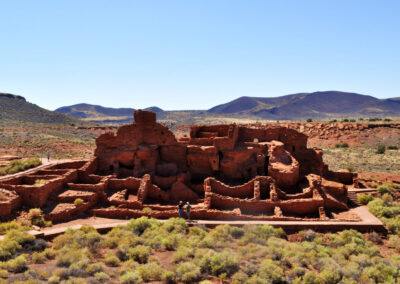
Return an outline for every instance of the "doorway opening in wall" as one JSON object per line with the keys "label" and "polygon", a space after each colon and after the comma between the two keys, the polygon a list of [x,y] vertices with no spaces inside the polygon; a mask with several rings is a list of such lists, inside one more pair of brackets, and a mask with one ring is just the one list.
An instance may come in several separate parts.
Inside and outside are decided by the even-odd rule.
{"label": "doorway opening in wall", "polygon": [[264,175],[267,176],[268,174],[269,157],[270,156],[266,156],[265,158],[264,169]]}

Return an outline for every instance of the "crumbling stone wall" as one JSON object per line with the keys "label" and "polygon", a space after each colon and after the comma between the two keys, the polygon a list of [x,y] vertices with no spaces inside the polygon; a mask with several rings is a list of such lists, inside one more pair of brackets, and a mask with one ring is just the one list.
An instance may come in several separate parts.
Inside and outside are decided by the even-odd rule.
{"label": "crumbling stone wall", "polygon": [[[0,180],[0,187],[7,191],[9,198],[4,202],[0,200],[0,215],[8,214],[22,205],[32,207],[42,207],[48,218],[55,221],[66,220],[84,212],[98,216],[125,218],[141,216],[164,218],[177,216],[177,201],[189,201],[193,204],[192,217],[202,219],[273,220],[324,220],[328,218],[327,211],[347,210],[347,186],[355,180],[355,174],[331,172],[323,162],[321,150],[307,148],[307,136],[292,129],[280,126],[240,126],[235,124],[227,125],[193,126],[188,137],[178,140],[167,127],[156,122],[155,113],[147,111],[135,111],[135,123],[119,127],[116,133],[109,132],[101,135],[96,139],[97,147],[92,160],[64,163],[45,167],[31,174]],[[84,200],[83,204],[75,206],[76,197]],[[37,179],[45,180],[44,184],[34,184]],[[151,209],[142,211],[145,206]]]}

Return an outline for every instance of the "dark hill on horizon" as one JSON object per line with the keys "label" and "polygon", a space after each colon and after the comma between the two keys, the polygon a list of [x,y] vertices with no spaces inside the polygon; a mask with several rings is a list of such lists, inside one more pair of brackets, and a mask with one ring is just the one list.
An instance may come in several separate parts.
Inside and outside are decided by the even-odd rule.
{"label": "dark hill on horizon", "polygon": [[52,111],[47,110],[36,105],[26,101],[24,97],[7,93],[0,93],[0,125],[9,124],[13,124],[22,122],[27,123],[39,123],[62,124],[82,124],[83,122],[73,117],[62,114]]}
{"label": "dark hill on horizon", "polygon": [[362,116],[367,117],[381,117],[400,116],[400,98],[380,99],[370,96],[353,93],[334,91],[323,91],[325,92],[301,93],[272,98],[254,97],[242,97],[227,103],[216,106],[208,110],[209,113],[221,115],[249,116],[275,120],[294,120],[310,118],[319,119]]}
{"label": "dark hill on horizon", "polygon": [[[99,105],[95,105],[83,103],[69,106],[61,107],[54,111],[65,114],[74,117],[87,121],[99,123],[119,123],[117,124],[129,123],[133,121],[133,116],[134,108],[118,108],[104,107]],[[163,111],[161,108],[154,106],[144,109],[153,111],[157,113],[162,113]]]}

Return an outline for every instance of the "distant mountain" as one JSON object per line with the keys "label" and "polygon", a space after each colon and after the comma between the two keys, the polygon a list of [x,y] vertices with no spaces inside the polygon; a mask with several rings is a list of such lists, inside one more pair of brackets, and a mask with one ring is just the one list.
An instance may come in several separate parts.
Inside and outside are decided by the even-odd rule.
{"label": "distant mountain", "polygon": [[[203,121],[220,121],[221,118],[229,118],[225,121],[233,121],[237,119],[257,120],[261,119],[270,120],[303,120],[308,118],[319,119],[371,117],[400,117],[400,98],[380,99],[370,96],[354,93],[335,91],[321,91],[323,92],[303,93],[299,93],[276,97],[254,97],[244,96],[227,103],[215,106],[207,111],[165,111],[158,107],[154,106],[144,109],[156,112],[158,120],[171,121],[182,124]],[[78,104],[59,108],[55,111],[65,114],[87,121],[99,123],[113,123],[117,124],[132,123],[134,108],[112,108],[88,104]]]}
{"label": "distant mountain", "polygon": [[334,91],[323,91],[325,92],[301,93],[272,98],[254,97],[242,97],[227,103],[209,109],[208,112],[213,114],[226,115],[256,117],[265,119],[282,120],[292,120],[310,118],[317,118],[321,119],[333,117],[343,117],[372,116],[384,117],[385,116],[400,116],[400,98],[384,99],[380,99],[370,96],[353,93]]}
{"label": "distant mountain", "polygon": [[75,118],[56,112],[47,110],[40,107],[36,105],[26,101],[24,97],[7,93],[0,93],[0,124],[10,124],[22,122],[35,123],[69,124],[78,124],[83,123]]}
{"label": "distant mountain", "polygon": [[[94,122],[109,123],[127,123],[132,122],[133,118],[133,113],[135,109],[131,108],[115,108],[105,107],[98,105],[94,105],[82,103],[83,104],[78,104],[69,106],[61,107],[54,111],[65,114],[88,121]],[[162,109],[155,106],[151,107],[145,109],[160,113],[164,111]]]}

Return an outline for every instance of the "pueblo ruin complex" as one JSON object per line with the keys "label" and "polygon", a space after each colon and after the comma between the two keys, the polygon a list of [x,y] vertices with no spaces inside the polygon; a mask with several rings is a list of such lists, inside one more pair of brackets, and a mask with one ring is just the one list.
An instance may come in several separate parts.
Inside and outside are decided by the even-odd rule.
{"label": "pueblo ruin complex", "polygon": [[[167,127],[156,122],[155,112],[137,110],[134,114],[134,123],[119,127],[116,133],[105,133],[97,138],[94,156],[90,161],[78,161],[45,166],[31,172],[0,180],[0,216],[10,215],[22,208],[42,208],[48,220],[57,221],[67,220],[83,213],[91,215],[123,219],[141,216],[160,218],[177,217],[177,201],[190,201],[192,205],[192,219],[234,220],[329,220],[332,213],[348,210],[347,186],[357,184],[357,174],[346,172],[331,172],[323,162],[321,149],[307,149],[307,136],[287,127],[262,125],[258,126],[222,125],[192,126],[190,136],[178,140]],[[84,200],[82,204],[73,204],[77,198]],[[37,180],[45,181],[38,184]]]}

